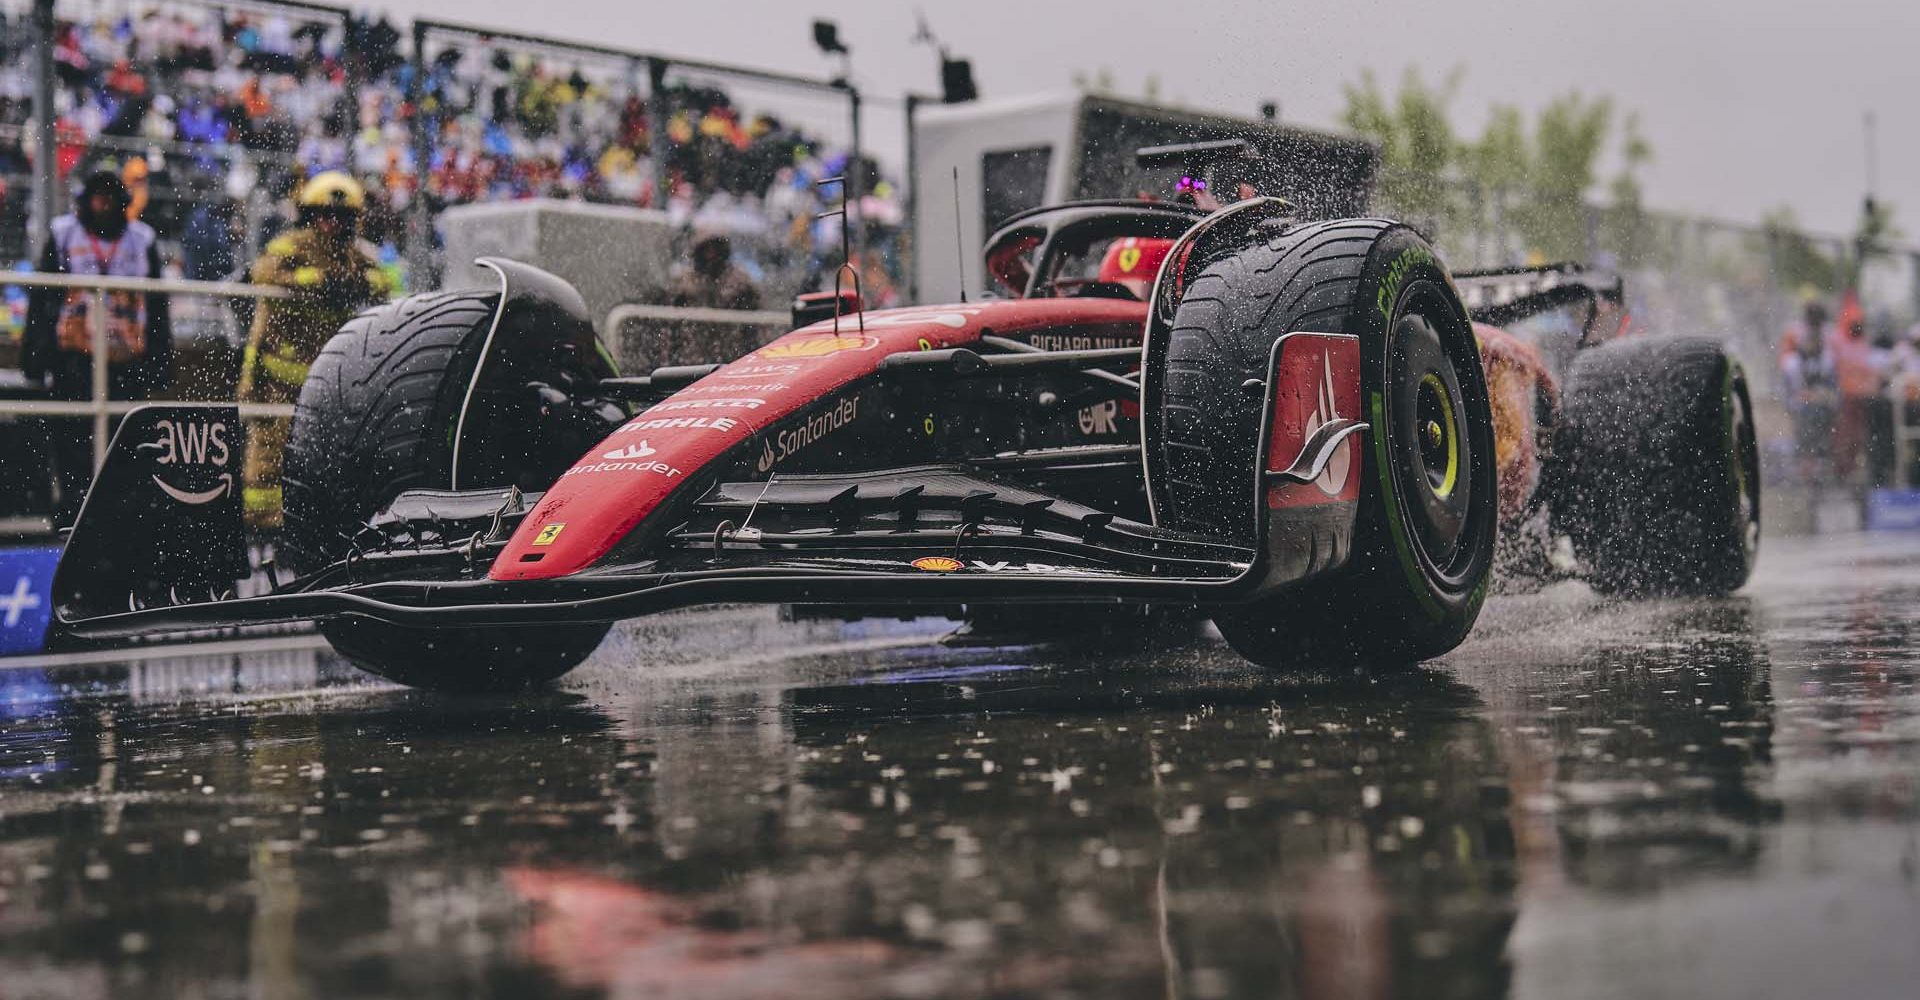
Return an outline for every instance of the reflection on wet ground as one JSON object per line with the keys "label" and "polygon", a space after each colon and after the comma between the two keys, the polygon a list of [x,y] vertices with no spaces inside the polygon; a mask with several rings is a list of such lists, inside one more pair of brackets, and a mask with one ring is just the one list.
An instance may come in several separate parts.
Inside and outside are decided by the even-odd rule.
{"label": "reflection on wet ground", "polygon": [[561,691],[529,699],[439,699],[368,683],[305,638],[124,663],[57,663],[0,670],[0,990],[6,996],[1110,997],[1907,996],[1920,976],[1920,715],[1910,610],[1920,598],[1920,544],[1852,539],[1771,551],[1750,593],[1721,602],[1607,603],[1574,584],[1496,600],[1474,640],[1441,663],[1393,676],[1274,677],[1243,666],[1210,638],[1153,650],[941,649],[938,623],[780,624],[771,611],[714,610],[626,628]]}

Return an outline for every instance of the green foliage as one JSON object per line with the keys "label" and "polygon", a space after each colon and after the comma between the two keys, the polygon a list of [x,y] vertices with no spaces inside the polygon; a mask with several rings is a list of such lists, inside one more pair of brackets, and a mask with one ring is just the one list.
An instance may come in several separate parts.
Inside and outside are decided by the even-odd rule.
{"label": "green foliage", "polygon": [[1843,284],[1843,266],[1832,256],[1822,251],[1801,229],[1791,208],[1782,206],[1764,215],[1762,226],[1767,242],[1772,267],[1778,287],[1794,295],[1804,291],[1830,295],[1838,292]]}
{"label": "green foliage", "polygon": [[1514,218],[1531,251],[1551,260],[1587,257],[1589,246],[1587,196],[1597,179],[1597,159],[1612,129],[1612,103],[1604,98],[1588,100],[1576,91],[1550,101],[1537,116],[1533,136],[1531,166],[1521,207]]}
{"label": "green foliage", "polygon": [[1417,70],[1409,67],[1396,94],[1387,96],[1372,73],[1364,71],[1359,84],[1345,87],[1347,106],[1342,117],[1347,127],[1378,142],[1383,160],[1378,190],[1381,198],[1409,219],[1444,229],[1458,216],[1457,199],[1445,183],[1458,153],[1448,108],[1463,73],[1457,69],[1438,85],[1430,85]]}
{"label": "green foliage", "polygon": [[[1525,256],[1552,259],[1587,257],[1595,236],[1638,256],[1646,239],[1638,173],[1652,159],[1652,147],[1630,115],[1621,131],[1623,172],[1609,184],[1615,207],[1605,218],[1593,219],[1587,210],[1587,197],[1597,183],[1599,159],[1616,134],[1613,102],[1572,92],[1547,103],[1530,122],[1520,108],[1496,104],[1478,138],[1459,139],[1451,123],[1449,106],[1463,75],[1457,68],[1438,85],[1428,84],[1418,71],[1409,68],[1396,94],[1386,94],[1370,72],[1346,89],[1345,125],[1379,143],[1382,157],[1379,197],[1392,211],[1456,240],[1459,230],[1479,232],[1510,227],[1521,239]],[[1591,232],[1593,221],[1600,221],[1602,233]]]}
{"label": "green foliage", "polygon": [[1901,233],[1893,221],[1894,209],[1889,204],[1868,196],[1863,203],[1861,216],[1857,225],[1852,243],[1853,253],[1845,270],[1848,287],[1860,288],[1861,275],[1868,263],[1893,255]]}

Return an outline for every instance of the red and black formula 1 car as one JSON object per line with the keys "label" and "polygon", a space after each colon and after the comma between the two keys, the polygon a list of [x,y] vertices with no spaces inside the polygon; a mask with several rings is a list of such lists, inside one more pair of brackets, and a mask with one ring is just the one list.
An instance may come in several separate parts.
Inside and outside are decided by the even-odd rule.
{"label": "red and black formula 1 car", "polygon": [[825,315],[732,362],[618,377],[576,291],[526,264],[488,259],[498,290],[412,295],[347,323],[312,367],[286,442],[285,526],[271,563],[250,568],[235,485],[241,424],[232,406],[149,406],[126,419],[68,545],[55,584],[65,632],[95,638],[311,619],[341,653],[368,670],[411,685],[464,689],[523,685],[556,677],[589,655],[616,620],[703,602],[771,602],[847,615],[941,613],[1041,630],[1100,615],[1139,624],[1159,613],[1210,616],[1233,649],[1262,664],[1418,661],[1450,650],[1465,637],[1484,601],[1500,526],[1550,508],[1598,586],[1717,593],[1741,586],[1754,558],[1758,512],[1755,446],[1741,371],[1712,343],[1635,337],[1582,350],[1561,379],[1524,342],[1471,319],[1462,287],[1488,323],[1568,308],[1592,325],[1618,300],[1618,286],[1568,268],[1454,279],[1421,235],[1386,219],[1296,221],[1282,200],[1255,197],[1221,208],[1139,201],[1078,202],[1013,217],[990,240],[985,260],[1007,298],[868,312],[835,293]]}

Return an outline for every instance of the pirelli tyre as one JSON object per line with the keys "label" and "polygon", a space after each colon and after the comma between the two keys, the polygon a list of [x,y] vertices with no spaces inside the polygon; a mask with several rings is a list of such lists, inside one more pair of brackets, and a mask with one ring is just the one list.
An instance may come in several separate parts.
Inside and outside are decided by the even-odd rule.
{"label": "pirelli tyre", "polygon": [[1758,454],[1747,382],[1741,366],[1714,341],[1687,337],[1644,337],[1621,340],[1583,351],[1574,359],[1563,392],[1564,404],[1554,443],[1554,492],[1550,507],[1556,528],[1570,537],[1584,577],[1597,589],[1608,593],[1714,595],[1735,591],[1749,579],[1759,549],[1760,489]]}
{"label": "pirelli tyre", "polygon": [[[540,490],[624,414],[591,396],[591,383],[614,372],[605,355],[577,343],[585,307],[515,298],[519,329],[503,330],[501,292],[454,292],[411,296],[360,314],[341,328],[316,359],[299,397],[287,444],[283,490],[286,516],[276,558],[294,573],[313,572],[348,555],[368,518],[408,489],[486,488],[511,485]],[[497,628],[425,631],[360,619],[324,621],[319,628],[340,653],[365,670],[408,685],[446,690],[488,690],[538,685],[567,671],[593,651],[610,626],[595,623],[528,630]],[[486,376],[475,379],[476,366],[494,336],[514,338],[488,355]],[[465,417],[457,482],[454,439]],[[569,331],[576,343],[559,350],[557,331]],[[536,293],[561,294],[543,285]]]}
{"label": "pirelli tyre", "polygon": [[1291,330],[1354,334],[1360,339],[1366,444],[1352,553],[1344,567],[1215,618],[1228,645],[1251,661],[1270,666],[1404,665],[1445,653],[1466,637],[1484,601],[1494,550],[1497,510],[1491,416],[1484,374],[1465,310],[1442,263],[1417,232],[1385,220],[1344,220],[1294,225],[1209,263],[1190,283],[1174,317],[1158,388],[1162,524],[1195,532],[1247,534],[1251,525],[1247,475],[1254,464],[1261,394],[1247,389],[1264,383],[1271,345]]}

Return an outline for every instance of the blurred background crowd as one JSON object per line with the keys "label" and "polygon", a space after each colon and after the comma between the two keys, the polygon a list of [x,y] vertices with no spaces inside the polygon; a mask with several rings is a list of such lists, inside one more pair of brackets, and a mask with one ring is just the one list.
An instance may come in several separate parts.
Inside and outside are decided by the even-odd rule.
{"label": "blurred background crowd", "polygon": [[1920,322],[1903,327],[1891,313],[1864,310],[1857,296],[1846,295],[1836,304],[1818,296],[1807,295],[1799,321],[1782,332],[1778,354],[1781,389],[1792,420],[1796,478],[1812,486],[1848,488],[1902,486],[1920,483]]}
{"label": "blurred background crowd", "polygon": [[[301,180],[327,170],[348,170],[368,188],[369,204],[362,230],[400,287],[407,286],[407,210],[421,196],[432,211],[463,203],[542,197],[665,209],[686,234],[726,234],[742,271],[791,291],[812,286],[839,261],[839,228],[814,219],[839,193],[815,183],[848,170],[847,139],[802,110],[806,124],[786,120],[774,107],[744,107],[722,83],[690,77],[663,81],[664,128],[655,136],[646,64],[504,42],[479,35],[436,39],[415,107],[409,39],[388,19],[263,6],[125,2],[59,4],[55,38],[57,167],[64,183],[103,166],[120,172],[134,193],[139,216],[159,231],[171,274],[206,280],[235,274],[292,218],[290,197]],[[0,3],[0,258],[20,263],[30,256],[33,65],[26,3]],[[868,158],[861,163],[866,196],[857,210],[876,261],[890,260],[903,217],[895,184]],[[430,128],[424,171],[415,152],[410,125],[422,113]],[[890,273],[879,267],[868,296],[883,303],[894,297]],[[14,294],[10,319],[17,329],[21,300]]]}

